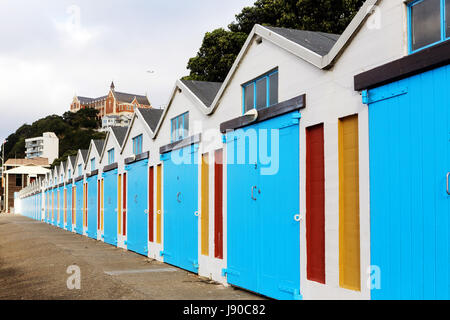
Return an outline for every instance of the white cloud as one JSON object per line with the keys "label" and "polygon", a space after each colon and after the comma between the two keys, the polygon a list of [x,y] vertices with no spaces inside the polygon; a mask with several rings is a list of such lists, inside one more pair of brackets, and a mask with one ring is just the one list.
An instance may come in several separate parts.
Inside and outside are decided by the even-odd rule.
{"label": "white cloud", "polygon": [[[22,123],[29,123],[51,114],[62,114],[68,110],[74,94],[96,97],[106,94],[112,79],[118,91],[147,94],[154,107],[166,104],[175,80],[188,73],[186,66],[189,57],[194,56],[201,43],[204,33],[218,27],[225,27],[244,6],[252,4],[255,0],[191,0],[187,1],[133,0],[128,1],[110,0],[52,0],[40,1],[18,0],[0,0],[0,30],[6,31],[0,33],[0,140],[16,130]],[[148,69],[155,70],[154,74],[147,74]]]}

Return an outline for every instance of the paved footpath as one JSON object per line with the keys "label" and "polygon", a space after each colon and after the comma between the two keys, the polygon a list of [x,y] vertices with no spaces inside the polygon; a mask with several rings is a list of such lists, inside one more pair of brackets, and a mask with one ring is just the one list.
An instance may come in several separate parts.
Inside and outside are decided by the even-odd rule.
{"label": "paved footpath", "polygon": [[[71,299],[75,300],[94,299],[127,299],[196,300],[200,299],[211,300],[223,300],[260,299],[262,298],[242,290],[217,284],[180,269],[147,258],[88,238],[65,231],[55,227],[20,216],[0,214],[0,299]],[[81,289],[68,290],[67,280],[71,275],[66,272],[69,266],[78,266],[81,274]]]}

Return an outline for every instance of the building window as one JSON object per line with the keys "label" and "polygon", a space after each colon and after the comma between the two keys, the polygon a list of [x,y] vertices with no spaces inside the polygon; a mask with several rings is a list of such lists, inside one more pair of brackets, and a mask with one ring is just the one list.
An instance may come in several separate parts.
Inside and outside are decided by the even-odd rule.
{"label": "building window", "polygon": [[265,74],[261,76],[256,79],[246,83],[242,86],[243,90],[243,109],[244,113],[245,113],[252,109],[260,109],[268,107],[274,105],[278,103],[278,69]]}
{"label": "building window", "polygon": [[172,119],[171,120],[171,140],[172,142],[179,141],[187,137],[189,132],[189,112],[180,115]]}
{"label": "building window", "polygon": [[133,152],[135,155],[143,153],[142,152],[142,144],[143,138],[142,134],[134,138],[133,139]]}
{"label": "building window", "polygon": [[82,174],[82,166],[80,163],[78,166],[78,175],[81,176]]}
{"label": "building window", "polygon": [[68,169],[68,179],[71,179],[71,169]]}
{"label": "building window", "polygon": [[113,148],[109,150],[108,153],[108,164],[113,164],[114,162],[114,148]]}
{"label": "building window", "polygon": [[450,0],[416,0],[408,4],[408,15],[409,37],[409,52],[413,53],[417,51],[447,40],[450,36]]}
{"label": "building window", "polygon": [[92,158],[91,161],[91,171],[94,171],[95,169],[95,158]]}
{"label": "building window", "polygon": [[23,183],[22,179],[22,175],[21,174],[17,174],[16,177],[16,187],[22,187],[22,183]]}

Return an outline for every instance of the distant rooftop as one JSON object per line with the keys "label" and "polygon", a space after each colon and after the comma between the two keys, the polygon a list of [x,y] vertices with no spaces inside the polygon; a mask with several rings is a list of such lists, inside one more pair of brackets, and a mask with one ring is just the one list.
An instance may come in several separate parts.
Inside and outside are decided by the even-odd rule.
{"label": "distant rooftop", "polygon": [[46,167],[49,166],[48,160],[47,158],[35,157],[37,158],[29,159],[8,159],[5,164],[5,166],[42,166]]}

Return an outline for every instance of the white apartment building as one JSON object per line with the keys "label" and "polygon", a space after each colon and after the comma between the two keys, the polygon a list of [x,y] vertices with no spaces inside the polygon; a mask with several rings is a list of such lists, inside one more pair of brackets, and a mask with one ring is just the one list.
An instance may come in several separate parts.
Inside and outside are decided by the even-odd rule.
{"label": "white apartment building", "polygon": [[47,158],[50,165],[59,155],[59,140],[55,133],[51,132],[45,132],[42,137],[38,137],[27,139],[25,140],[26,152],[26,158],[31,159],[39,157],[43,158]]}

